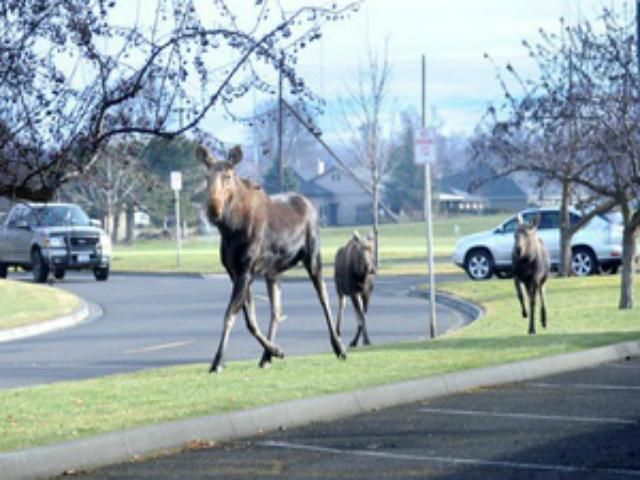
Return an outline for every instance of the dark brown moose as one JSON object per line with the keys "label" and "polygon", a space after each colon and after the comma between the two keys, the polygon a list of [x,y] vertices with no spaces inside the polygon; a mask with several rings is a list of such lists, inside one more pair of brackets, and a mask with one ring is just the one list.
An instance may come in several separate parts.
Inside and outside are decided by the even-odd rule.
{"label": "dark brown moose", "polygon": [[[221,236],[220,258],[233,284],[231,296],[224,318],[223,329],[218,348],[210,367],[210,372],[220,372],[223,368],[223,358],[229,335],[234,323],[236,315],[242,308],[248,330],[265,349],[259,366],[266,367],[271,363],[272,357],[284,357],[283,351],[273,343],[281,316],[279,275],[301,261],[306,269],[316,291],[323,309],[333,349],[338,358],[346,358],[345,350],[334,328],[325,285],[323,280],[316,212],[309,200],[299,194],[289,193],[269,197],[258,185],[239,177],[234,168],[243,158],[242,149],[238,145],[230,150],[226,161],[216,161],[205,147],[197,146],[196,157],[207,166],[209,171],[209,182],[207,204],[208,219],[218,228]],[[264,276],[271,307],[271,317],[268,338],[261,332],[256,321],[254,301],[250,286],[257,276]]]}
{"label": "dark brown moose", "polygon": [[[516,292],[522,309],[522,316],[525,318],[529,317],[529,323],[528,334],[535,334],[535,315],[536,297],[539,293],[541,305],[541,325],[546,329],[547,319],[544,286],[550,272],[550,264],[548,252],[543,242],[537,235],[537,227],[539,223],[539,216],[535,217],[531,224],[525,224],[519,214],[517,218],[518,224],[515,234],[515,241],[512,253],[512,262]],[[529,302],[529,316],[525,306],[522,289],[524,285],[526,289]]]}
{"label": "dark brown moose", "polygon": [[340,334],[345,305],[345,297],[350,296],[357,318],[358,324],[356,333],[350,344],[351,348],[357,346],[360,335],[362,334],[363,344],[367,345],[371,343],[367,332],[366,315],[373,286],[373,281],[375,273],[375,268],[373,258],[373,243],[370,237],[362,238],[356,230],[352,237],[344,247],[342,247],[336,252],[334,274],[336,289],[339,300],[339,306],[336,327],[336,332]]}

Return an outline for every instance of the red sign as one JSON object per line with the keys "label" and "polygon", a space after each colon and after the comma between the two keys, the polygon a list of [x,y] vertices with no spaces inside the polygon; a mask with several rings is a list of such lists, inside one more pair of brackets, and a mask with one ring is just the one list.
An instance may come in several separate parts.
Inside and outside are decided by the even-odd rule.
{"label": "red sign", "polygon": [[414,162],[420,165],[435,162],[436,158],[435,131],[433,128],[422,128],[417,130],[414,142]]}

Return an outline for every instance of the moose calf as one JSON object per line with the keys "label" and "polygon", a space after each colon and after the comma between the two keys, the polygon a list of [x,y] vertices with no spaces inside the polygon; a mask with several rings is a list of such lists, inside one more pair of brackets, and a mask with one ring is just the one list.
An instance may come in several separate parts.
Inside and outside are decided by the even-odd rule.
{"label": "moose calf", "polygon": [[[539,223],[539,217],[535,217],[531,224],[525,224],[519,214],[517,218],[518,224],[515,234],[515,240],[512,255],[512,262],[515,286],[524,319],[529,317],[528,334],[535,334],[535,316],[536,296],[539,295],[541,304],[541,325],[546,329],[547,315],[545,301],[544,285],[550,273],[550,262],[547,250],[543,242],[537,235],[537,227]],[[529,309],[528,316],[523,296],[522,287],[526,288],[529,301]]]}
{"label": "moose calf", "polygon": [[339,307],[336,328],[336,333],[340,335],[345,305],[345,295],[350,297],[357,316],[358,325],[356,334],[350,344],[351,348],[357,346],[360,334],[363,338],[363,344],[367,345],[371,344],[366,327],[366,314],[373,286],[373,281],[375,273],[375,268],[373,259],[374,247],[370,234],[364,239],[354,230],[353,236],[346,245],[340,248],[336,254],[334,275],[336,288],[339,300]]}

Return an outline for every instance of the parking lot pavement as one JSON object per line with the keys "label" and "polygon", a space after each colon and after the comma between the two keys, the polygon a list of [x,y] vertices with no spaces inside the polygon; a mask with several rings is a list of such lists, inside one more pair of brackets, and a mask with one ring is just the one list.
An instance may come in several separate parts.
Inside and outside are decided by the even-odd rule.
{"label": "parking lot pavement", "polygon": [[631,360],[499,388],[479,390],[412,405],[362,415],[345,420],[274,433],[241,441],[210,446],[199,444],[185,452],[152,460],[125,464],[91,472],[78,478],[232,479],[335,478],[398,479],[430,478],[445,479],[557,479],[640,479],[640,360]]}

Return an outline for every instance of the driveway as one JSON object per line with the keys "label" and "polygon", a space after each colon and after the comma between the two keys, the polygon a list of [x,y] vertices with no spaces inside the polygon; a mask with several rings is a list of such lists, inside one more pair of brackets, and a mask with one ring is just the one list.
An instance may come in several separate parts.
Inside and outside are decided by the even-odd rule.
{"label": "driveway", "polygon": [[[98,306],[103,313],[74,328],[19,341],[0,344],[0,389],[93,377],[186,363],[203,362],[203,372],[207,369],[218,343],[223,315],[230,293],[230,281],[223,275],[198,276],[112,275],[107,282],[96,282],[91,275],[70,272],[58,286],[74,293]],[[368,319],[370,336],[373,343],[387,343],[424,338],[428,333],[428,304],[424,299],[409,295],[410,289],[425,279],[420,277],[378,277]],[[315,293],[309,281],[290,280],[283,283],[283,311],[287,318],[278,331],[277,342],[288,356],[331,351],[327,328]],[[226,360],[255,359],[257,364],[262,352],[257,342],[247,331],[242,319],[238,318],[227,349]],[[460,326],[464,319],[455,311],[438,304],[437,312],[440,333]],[[257,314],[262,330],[267,332],[269,309],[263,282],[256,282]],[[343,340],[347,345],[354,333],[356,320],[349,304],[343,329]],[[336,301],[333,282],[327,281],[334,312]]]}

